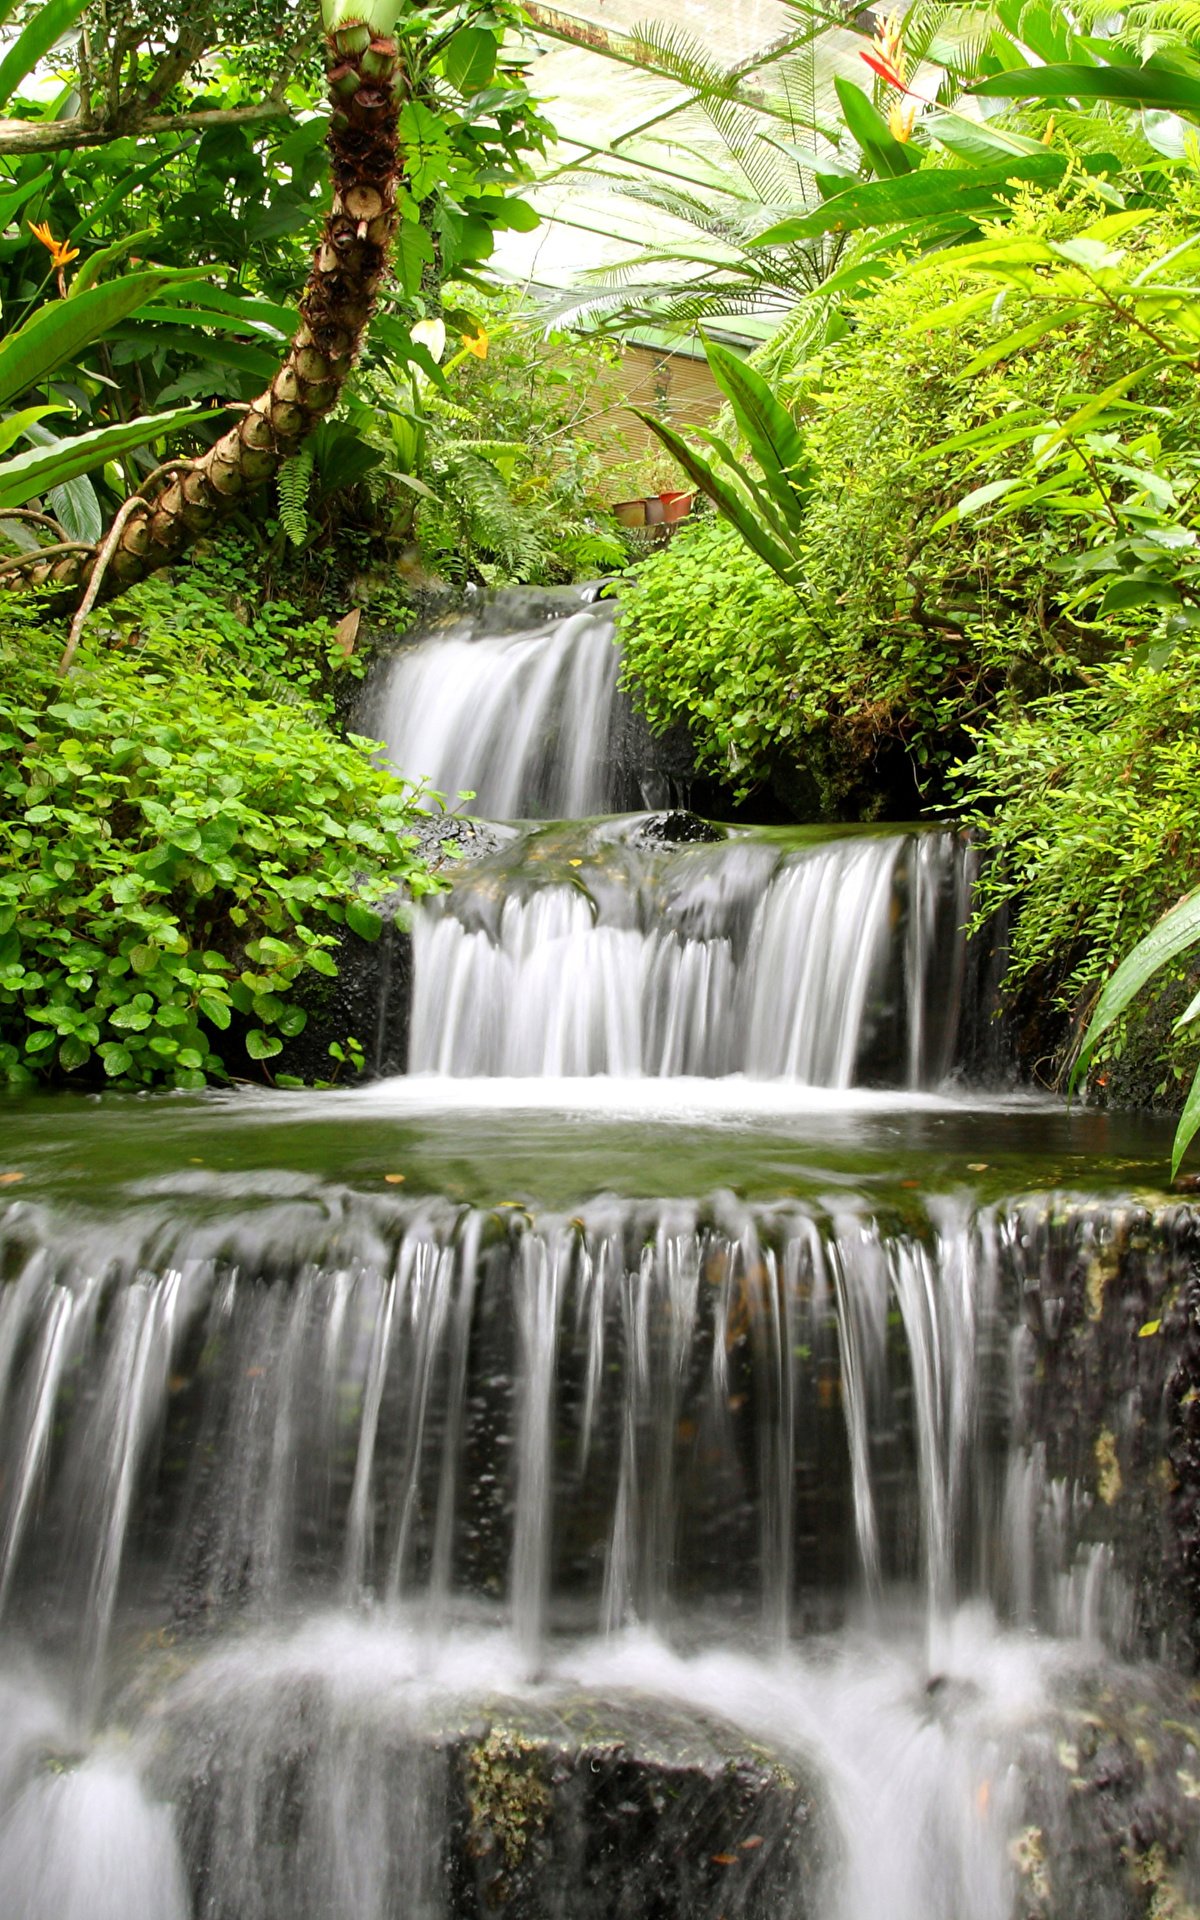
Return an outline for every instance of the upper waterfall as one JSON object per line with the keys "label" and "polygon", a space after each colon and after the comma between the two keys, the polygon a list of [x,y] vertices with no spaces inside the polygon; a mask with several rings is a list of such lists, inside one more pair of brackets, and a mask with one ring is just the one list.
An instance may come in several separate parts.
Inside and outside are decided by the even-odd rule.
{"label": "upper waterfall", "polygon": [[369,725],[387,744],[389,756],[406,778],[424,781],[451,800],[462,790],[473,793],[475,811],[496,819],[578,817],[603,811],[617,801],[611,774],[610,735],[620,700],[617,689],[619,656],[614,643],[615,611],[611,603],[591,601],[589,588],[550,592],[509,591],[419,637],[389,663]]}

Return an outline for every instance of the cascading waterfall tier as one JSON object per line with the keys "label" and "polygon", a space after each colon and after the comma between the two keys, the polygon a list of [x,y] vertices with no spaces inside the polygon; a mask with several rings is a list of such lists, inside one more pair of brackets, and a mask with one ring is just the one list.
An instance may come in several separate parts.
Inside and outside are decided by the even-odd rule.
{"label": "cascading waterfall tier", "polygon": [[582,828],[543,828],[469,868],[447,894],[423,906],[415,919],[410,1070],[455,1075],[752,1075],[830,1087],[938,1085],[958,1065],[974,854],[960,836],[938,831],[801,836],[712,833],[709,844],[673,845],[654,838],[655,817],[630,816]]}
{"label": "cascading waterfall tier", "polygon": [[[40,1594],[71,1622],[88,1686],[95,1689],[124,1591],[165,1582],[178,1619],[315,1593],[430,1599],[438,1615],[457,1602],[497,1602],[531,1651],[555,1620],[611,1630],[633,1620],[661,1625],[708,1601],[743,1613],[780,1644],[797,1617],[834,1618],[848,1598],[911,1584],[940,1609],[973,1594],[1023,1622],[1130,1643],[1132,1594],[1162,1545],[1154,1518],[1131,1491],[1114,1534],[1096,1472],[1098,1432],[1064,1433],[1047,1390],[1082,1274],[1125,1255],[1134,1222],[1128,1211],[1046,1199],[984,1208],[945,1198],[899,1216],[846,1193],[821,1205],[594,1200],[571,1217],[362,1196],[344,1188],[200,1175],[177,1181],[175,1209],[154,1200],[105,1225],[14,1206],[0,1239],[0,1432],[8,1468],[0,1502],[0,1612],[11,1618]],[[1164,1446],[1150,1366],[1143,1398],[1147,1432],[1110,1437],[1112,1473],[1147,1482]],[[1167,1220],[1156,1229],[1167,1263],[1183,1271],[1191,1239]]]}
{"label": "cascading waterfall tier", "polygon": [[601,812],[619,799],[611,769],[610,742],[616,715],[625,708],[616,688],[620,657],[614,644],[615,611],[610,603],[593,601],[589,592],[566,589],[556,594],[511,593],[491,598],[479,612],[464,614],[447,626],[422,635],[391,660],[379,685],[372,690],[366,726],[385,741],[390,761],[410,780],[423,780],[452,802],[461,791],[472,792],[474,810],[493,819],[578,817]]}
{"label": "cascading waterfall tier", "polygon": [[[1163,1462],[1189,1394],[1171,1361],[1193,1306],[1199,1227],[1190,1209],[1043,1194],[991,1203],[834,1189],[823,1202],[592,1200],[572,1214],[362,1191],[295,1173],[219,1174],[193,1166],[127,1185],[117,1210],[16,1201],[0,1217],[0,1628],[0,1881],[11,1920],[454,1920],[659,1913],[667,1920],[1011,1920],[1142,1916],[1138,1887],[1187,1888],[1200,1860],[1189,1804],[1200,1744],[1176,1685],[1107,1660],[1162,1634]],[[1154,1326],[1124,1377],[1113,1363],[1133,1325]]]}

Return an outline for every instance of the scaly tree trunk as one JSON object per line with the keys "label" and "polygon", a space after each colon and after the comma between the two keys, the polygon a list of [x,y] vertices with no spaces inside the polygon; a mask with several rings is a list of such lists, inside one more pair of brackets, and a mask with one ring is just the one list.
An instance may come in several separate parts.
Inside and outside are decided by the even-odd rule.
{"label": "scaly tree trunk", "polygon": [[177,558],[191,541],[206,534],[249,495],[269,481],[336,402],[353,365],[386,272],[395,225],[399,171],[397,119],[405,84],[397,45],[390,35],[405,0],[377,0],[354,15],[344,0],[324,0],[332,119],[327,144],[331,158],[333,199],[300,306],[301,323],[271,387],[252,402],[236,425],[203,456],[179,466],[144,500],[127,501],[106,543],[93,551],[53,557],[53,548],[21,572],[31,584],[55,583],[87,590],[102,555],[106,559],[100,597],[115,593]]}

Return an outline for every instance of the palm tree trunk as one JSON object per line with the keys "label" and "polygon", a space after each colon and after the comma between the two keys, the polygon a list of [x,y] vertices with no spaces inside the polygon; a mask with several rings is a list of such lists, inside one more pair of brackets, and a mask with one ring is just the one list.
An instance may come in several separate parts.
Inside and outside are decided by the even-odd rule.
{"label": "palm tree trunk", "polygon": [[[336,403],[355,360],[384,279],[397,218],[396,199],[400,171],[396,124],[405,81],[394,39],[354,21],[327,34],[329,88],[333,110],[327,144],[331,159],[333,199],[300,306],[300,324],[271,387],[249,404],[239,422],[203,456],[180,466],[144,501],[129,502],[121,532],[108,560],[98,597],[107,598],[172,561],[266,483]],[[86,591],[99,558],[100,548],[34,564],[22,574],[29,584],[58,584]],[[390,10],[393,22],[399,11],[399,0]]]}

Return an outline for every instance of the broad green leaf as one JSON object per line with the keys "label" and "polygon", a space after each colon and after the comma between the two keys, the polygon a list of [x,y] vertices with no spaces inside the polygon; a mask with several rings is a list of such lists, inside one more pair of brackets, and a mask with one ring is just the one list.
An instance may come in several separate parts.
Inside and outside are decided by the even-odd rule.
{"label": "broad green leaf", "polygon": [[1171,1173],[1174,1178],[1185,1153],[1200,1127],[1200,1068],[1198,1068],[1178,1123],[1172,1150]]}
{"label": "broad green leaf", "polygon": [[173,282],[201,277],[193,271],[160,270],[129,275],[89,290],[76,299],[50,301],[37,310],[30,320],[0,341],[0,408],[39,384],[65,362],[70,361]]}
{"label": "broad green leaf", "polygon": [[1016,476],[991,481],[971,491],[951,509],[942,515],[933,524],[930,531],[935,532],[964,519],[1000,498],[1022,483]]}
{"label": "broad green leaf", "polygon": [[60,404],[48,404],[19,410],[0,421],[0,454],[4,453],[22,436],[48,416],[65,412],[66,408]]}
{"label": "broad green leaf", "polygon": [[915,169],[917,163],[906,144],[896,140],[883,116],[879,113],[864,91],[847,78],[839,75],[834,78],[835,89],[849,130],[876,171],[888,177],[899,177]]}
{"label": "broad green leaf", "polygon": [[1061,330],[1089,311],[1087,304],[1057,306],[1048,302],[1046,309],[1033,321],[1013,332],[1003,335],[997,343],[974,356],[961,370],[961,378],[971,378],[1003,360],[1023,352],[1052,333]]}
{"label": "broad green leaf", "polygon": [[433,247],[430,237],[423,227],[408,221],[400,221],[393,252],[394,265],[403,292],[411,297],[419,291],[424,267],[433,261]]}
{"label": "broad green leaf", "polygon": [[85,475],[79,475],[48,490],[47,501],[49,509],[71,539],[94,545],[100,543],[104,530],[104,520],[95,488]]}
{"label": "broad green leaf", "polygon": [[1028,136],[948,110],[941,110],[922,116],[920,129],[957,158],[973,161],[986,160],[1013,153],[1036,154],[1046,151],[1043,143]]}
{"label": "broad green leaf", "polygon": [[1003,72],[973,83],[973,93],[1016,100],[1103,100],[1115,104],[1162,109],[1200,116],[1200,74],[1194,76],[1152,61],[1138,66],[1059,64]]}
{"label": "broad green leaf", "polygon": [[633,407],[632,412],[656,435],[689,477],[736,527],[746,542],[782,579],[791,584],[794,578],[796,562],[794,556],[771,536],[737,492],[716,474],[710,463],[677,431],[646,411]]}
{"label": "broad green leaf", "polygon": [[174,431],[215,417],[213,411],[189,407],[92,430],[48,447],[35,447],[0,464],[0,510],[15,508],[35,497],[123,454],[150,443]]}
{"label": "broad green leaf", "polygon": [[1200,891],[1187,896],[1167,912],[1124,959],[1105,985],[1091,1017],[1072,1076],[1073,1086],[1085,1070],[1100,1040],[1154,975],[1200,941]]}
{"label": "broad green leaf", "polygon": [[785,481],[769,492],[766,483],[761,483],[749,469],[744,458],[739,457],[727,443],[711,429],[700,430],[700,437],[706,446],[711,448],[722,465],[729,470],[738,489],[744,489],[768,530],[787,549],[803,520],[798,497],[793,494]]}
{"label": "broad green leaf", "polygon": [[852,187],[814,210],[783,220],[750,243],[756,248],[794,244],[830,232],[847,232],[944,215],[987,213],[1006,192],[1025,182],[1050,186],[1059,182],[1068,164],[1060,155],[1045,152],[1036,156],[1014,156],[1011,162],[957,169],[928,169]]}
{"label": "broad green leaf", "polygon": [[1101,611],[1105,613],[1126,610],[1136,606],[1155,606],[1171,609],[1180,604],[1178,591],[1166,585],[1133,578],[1122,578],[1108,587],[1101,602]]}
{"label": "broad green leaf", "polygon": [[[0,233],[6,229],[26,203],[49,184],[53,177],[53,168],[47,168],[32,179],[0,197]],[[4,12],[0,8],[0,18]]]}
{"label": "broad green leaf", "polygon": [[379,939],[383,923],[379,915],[355,902],[346,908],[346,923],[353,932],[365,941],[374,942]]}
{"label": "broad green leaf", "polygon": [[263,1060],[273,1057],[282,1051],[283,1043],[279,1036],[269,1035],[260,1029],[251,1029],[247,1032],[245,1044],[247,1052],[252,1059]]}
{"label": "broad green leaf", "polygon": [[453,35],[443,54],[443,67],[447,78],[456,91],[465,96],[473,95],[487,85],[495,69],[498,46],[496,35],[484,28],[465,26]]}
{"label": "broad green leaf", "polygon": [[789,476],[807,466],[804,440],[793,419],[762,375],[734,352],[705,337],[704,344],[712,376],[729,401],[738,424],[774,493],[778,481],[782,480],[790,494],[797,490]]}
{"label": "broad green leaf", "polygon": [[92,254],[82,263],[68,289],[68,298],[78,298],[100,280],[107,269],[153,238],[156,229],[145,228],[129,234]]}
{"label": "broad green leaf", "polygon": [[4,105],[56,43],[69,31],[85,10],[88,0],[45,0],[33,12],[28,22],[0,63],[0,106]]}

